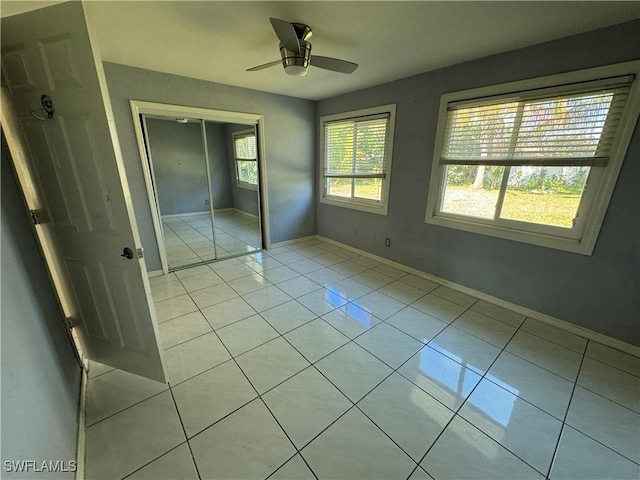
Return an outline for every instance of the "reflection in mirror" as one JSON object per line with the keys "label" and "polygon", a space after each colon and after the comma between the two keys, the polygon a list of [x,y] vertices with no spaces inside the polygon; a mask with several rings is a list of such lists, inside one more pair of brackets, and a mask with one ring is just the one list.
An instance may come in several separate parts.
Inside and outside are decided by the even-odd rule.
{"label": "reflection in mirror", "polygon": [[224,124],[205,121],[214,213],[214,234],[218,258],[224,258],[261,249],[262,243],[259,210],[259,202],[257,148],[255,128],[247,125]]}
{"label": "reflection in mirror", "polygon": [[210,213],[209,189],[202,137],[201,124],[198,120],[184,122],[176,119],[144,117],[148,154],[151,160],[156,199],[162,224],[165,250],[170,269],[197,263],[215,258]]}
{"label": "reflection in mirror", "polygon": [[155,197],[161,221],[164,244],[169,270],[209,261],[222,259],[262,249],[262,240],[260,219],[259,180],[256,134],[253,126],[206,122],[196,119],[143,116],[142,120]]}

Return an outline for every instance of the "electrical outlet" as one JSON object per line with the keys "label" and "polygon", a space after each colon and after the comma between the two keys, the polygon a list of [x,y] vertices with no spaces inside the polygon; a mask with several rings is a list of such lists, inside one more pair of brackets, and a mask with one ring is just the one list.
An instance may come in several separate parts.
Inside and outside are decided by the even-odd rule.
{"label": "electrical outlet", "polygon": [[391,239],[389,238],[385,238],[385,245],[386,247],[390,247],[391,245]]}

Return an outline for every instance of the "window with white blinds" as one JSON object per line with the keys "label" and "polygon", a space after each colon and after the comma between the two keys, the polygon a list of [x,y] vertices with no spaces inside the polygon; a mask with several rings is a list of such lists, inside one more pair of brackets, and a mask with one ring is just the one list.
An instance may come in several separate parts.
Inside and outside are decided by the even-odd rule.
{"label": "window with white blinds", "polygon": [[322,156],[322,169],[321,202],[353,208],[377,213],[386,214],[391,160],[391,154],[395,108],[394,104],[360,111],[324,117],[321,118]]}
{"label": "window with white blinds", "polygon": [[[638,115],[637,86],[634,82],[640,62],[584,71],[583,81],[579,71],[540,80],[540,86],[530,81],[443,95],[426,220],[431,223],[590,254],[602,221],[602,202],[608,204],[615,181],[611,183],[612,176],[617,177],[630,137],[629,122],[637,122]],[[550,78],[557,79],[558,83],[551,84]]]}
{"label": "window with white blinds", "polygon": [[257,155],[257,148],[255,130],[251,130],[242,132],[237,132],[233,134],[234,152],[236,171],[236,177],[238,186],[250,188],[257,188],[258,180]]}
{"label": "window with white blinds", "polygon": [[631,82],[631,77],[624,77],[604,87],[581,86],[576,93],[536,92],[532,95],[512,99],[455,104],[448,107],[441,160],[442,164],[488,164],[498,161],[504,165],[523,165],[538,164],[561,165],[604,165],[626,104]]}

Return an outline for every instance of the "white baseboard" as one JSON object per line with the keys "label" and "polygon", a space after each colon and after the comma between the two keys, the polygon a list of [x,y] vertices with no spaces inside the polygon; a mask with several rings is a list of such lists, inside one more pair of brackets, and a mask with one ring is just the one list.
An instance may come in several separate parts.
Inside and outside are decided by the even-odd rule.
{"label": "white baseboard", "polygon": [[85,474],[86,442],[86,401],[88,376],[87,371],[87,363],[85,360],[84,365],[81,371],[81,379],[80,396],[78,406],[77,436],[76,457],[76,463],[75,480],[85,480]]}
{"label": "white baseboard", "polygon": [[[317,235],[311,235],[309,236],[301,237],[285,241],[270,244],[270,248],[274,248],[281,247],[293,244],[305,242],[311,240],[319,239],[324,240],[331,243],[338,243],[328,239],[324,239],[324,237],[320,237]],[[352,249],[350,246],[349,249]],[[347,246],[344,247],[347,248]]]}
{"label": "white baseboard", "polygon": [[499,298],[427,273],[407,266],[325,237],[316,235],[277,244],[278,246],[299,241],[304,241],[315,238],[367,257],[379,262],[425,279],[430,280],[457,291],[494,304],[535,319],[582,337],[635,356],[640,357],[640,347],[625,342],[557,318],[504,300]]}
{"label": "white baseboard", "polygon": [[148,271],[147,274],[148,278],[152,278],[164,275],[164,274],[163,270],[157,270],[153,271]]}
{"label": "white baseboard", "polygon": [[260,217],[257,215],[255,215],[248,212],[243,211],[237,208],[233,208],[232,210],[233,210],[237,213],[248,217],[253,219],[257,219]]}
{"label": "white baseboard", "polygon": [[211,213],[208,209],[207,211],[195,212],[189,212],[185,213],[161,215],[162,219],[173,218],[183,217],[187,217],[201,215],[207,215]]}
{"label": "white baseboard", "polygon": [[[162,215],[162,219],[176,218],[185,217],[189,217],[201,215],[210,215],[210,211],[208,209],[207,211],[197,212],[190,212],[186,213],[174,214]],[[235,212],[255,219],[260,218],[256,215],[246,212],[234,207],[230,207],[228,208],[214,209],[214,213]]]}

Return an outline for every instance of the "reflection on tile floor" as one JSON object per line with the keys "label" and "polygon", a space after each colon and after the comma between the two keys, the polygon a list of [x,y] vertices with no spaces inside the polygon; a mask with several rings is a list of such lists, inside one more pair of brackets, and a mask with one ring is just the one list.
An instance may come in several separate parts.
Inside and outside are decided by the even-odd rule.
{"label": "reflection on tile floor", "polygon": [[[170,269],[216,259],[215,255],[211,217],[209,214],[187,214],[183,215],[163,217],[162,221],[166,252]],[[258,219],[240,213],[234,210],[215,211],[215,243],[217,255],[217,259],[221,259],[261,249],[261,240]]]}
{"label": "reflection on tile floor", "polygon": [[640,359],[414,276],[316,239],[150,279],[170,378],[169,387],[96,364],[89,371],[87,424],[87,478],[175,479],[220,478],[380,478],[537,479],[640,478]]}

